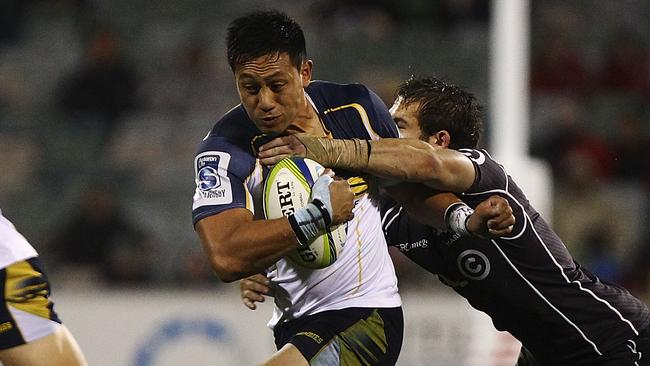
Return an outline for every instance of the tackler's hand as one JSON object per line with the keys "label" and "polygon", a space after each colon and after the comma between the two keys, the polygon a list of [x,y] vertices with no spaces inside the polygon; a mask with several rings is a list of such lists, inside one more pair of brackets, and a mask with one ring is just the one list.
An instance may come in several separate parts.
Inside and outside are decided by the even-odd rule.
{"label": "tackler's hand", "polygon": [[306,149],[300,139],[293,135],[284,136],[278,137],[261,146],[258,153],[258,157],[262,165],[274,165],[284,158],[293,156],[304,157],[306,156]]}

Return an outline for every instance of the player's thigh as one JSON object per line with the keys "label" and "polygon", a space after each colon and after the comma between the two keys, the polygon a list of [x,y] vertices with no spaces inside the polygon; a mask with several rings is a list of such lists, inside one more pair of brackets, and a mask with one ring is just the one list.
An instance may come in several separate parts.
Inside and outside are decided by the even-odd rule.
{"label": "player's thigh", "polygon": [[86,366],[87,364],[83,355],[77,343],[65,326],[59,325],[53,333],[25,344],[0,351],[0,360],[4,366],[40,366],[44,365],[53,366]]}
{"label": "player's thigh", "polygon": [[289,343],[284,346],[269,359],[261,365],[264,366],[284,366],[288,365],[297,366],[308,366],[309,363],[295,345]]}

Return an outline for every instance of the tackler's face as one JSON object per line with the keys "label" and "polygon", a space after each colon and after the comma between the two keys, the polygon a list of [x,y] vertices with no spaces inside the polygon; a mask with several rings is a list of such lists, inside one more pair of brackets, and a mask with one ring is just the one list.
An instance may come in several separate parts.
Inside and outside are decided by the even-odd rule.
{"label": "tackler's face", "polygon": [[418,115],[420,103],[418,102],[405,103],[403,97],[398,97],[390,109],[391,115],[398,128],[400,138],[408,138],[421,139],[422,133],[418,119]]}
{"label": "tackler's face", "polygon": [[286,130],[296,118],[299,112],[305,105],[306,101],[304,93],[304,89],[309,83],[311,79],[311,61],[305,61],[298,70],[292,63],[287,53],[276,53],[262,56],[237,66],[235,70],[235,79],[241,102],[248,115],[262,132],[279,134]]}

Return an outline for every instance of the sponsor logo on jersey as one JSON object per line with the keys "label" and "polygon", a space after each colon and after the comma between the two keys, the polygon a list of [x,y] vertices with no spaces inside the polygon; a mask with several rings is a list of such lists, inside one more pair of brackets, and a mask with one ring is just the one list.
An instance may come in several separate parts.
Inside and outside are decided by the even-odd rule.
{"label": "sponsor logo on jersey", "polygon": [[467,278],[473,280],[483,280],[490,274],[490,263],[486,255],[477,250],[469,249],[460,253],[457,259],[457,266],[462,275]]}
{"label": "sponsor logo on jersey", "polygon": [[426,249],[428,246],[428,241],[426,238],[412,243],[402,243],[397,245],[398,249],[402,252],[408,252],[419,248]]}
{"label": "sponsor logo on jersey", "polygon": [[197,188],[195,198],[195,206],[222,204],[227,204],[232,202],[232,190],[230,184],[230,180],[227,176],[227,171],[230,160],[230,154],[224,152],[208,151],[198,155],[195,160],[196,182]]}
{"label": "sponsor logo on jersey", "polygon": [[318,335],[318,334],[311,332],[300,332],[295,335],[297,336],[305,336],[310,338],[316,342],[317,344],[321,344],[323,342],[323,338]]}
{"label": "sponsor logo on jersey", "polygon": [[200,169],[198,174],[199,176],[199,181],[200,181],[198,186],[201,191],[209,191],[220,186],[221,182],[216,169],[210,166],[205,166]]}

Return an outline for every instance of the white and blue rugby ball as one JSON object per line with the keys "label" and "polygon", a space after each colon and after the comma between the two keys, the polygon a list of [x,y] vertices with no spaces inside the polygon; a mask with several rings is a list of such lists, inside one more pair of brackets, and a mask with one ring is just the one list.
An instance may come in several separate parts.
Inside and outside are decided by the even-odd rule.
{"label": "white and blue rugby ball", "polygon": [[[321,165],[310,159],[295,157],[283,159],[272,168],[265,181],[263,197],[265,218],[274,219],[289,215],[298,209],[307,205],[310,200],[311,188],[324,169]],[[346,223],[331,228],[324,234],[314,239],[308,247],[299,249],[287,256],[291,261],[301,266],[313,269],[325,268],[335,262],[346,241]]]}

